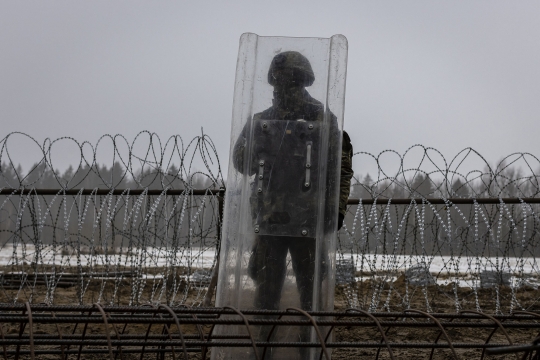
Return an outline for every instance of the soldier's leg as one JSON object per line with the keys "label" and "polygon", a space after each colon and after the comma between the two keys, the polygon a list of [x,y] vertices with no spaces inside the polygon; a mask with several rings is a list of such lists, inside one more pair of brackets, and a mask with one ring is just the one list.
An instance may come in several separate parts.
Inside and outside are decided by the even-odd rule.
{"label": "soldier's leg", "polygon": [[257,286],[254,306],[259,309],[275,310],[279,309],[280,299],[286,273],[286,263],[287,247],[285,242],[281,239],[269,236],[260,236],[252,255],[255,259],[252,272],[254,276],[254,280]]}
{"label": "soldier's leg", "polygon": [[[286,242],[279,238],[267,236],[260,236],[255,245],[249,265],[249,272],[256,285],[255,308],[259,309],[274,310],[279,309],[281,294],[286,274],[286,258],[288,250]],[[254,335],[257,341],[266,341],[273,326],[254,326]],[[268,348],[265,359],[272,359],[273,353],[273,348]],[[263,348],[258,349],[259,357],[262,357]],[[257,318],[269,319],[269,316],[257,316]]]}
{"label": "soldier's leg", "polygon": [[[312,239],[299,238],[290,244],[289,248],[293,268],[296,278],[297,288],[300,295],[301,309],[308,311],[312,310],[312,305],[314,278],[316,242]],[[303,326],[300,330],[299,335],[301,342],[309,342],[311,334],[311,327],[307,326]],[[308,359],[311,351],[309,348],[300,348],[299,351],[301,359]]]}
{"label": "soldier's leg", "polygon": [[296,238],[290,243],[289,248],[292,264],[296,279],[297,286],[300,296],[300,301],[302,309],[309,311],[312,310],[312,303],[314,279],[315,261],[316,243],[314,239]]}

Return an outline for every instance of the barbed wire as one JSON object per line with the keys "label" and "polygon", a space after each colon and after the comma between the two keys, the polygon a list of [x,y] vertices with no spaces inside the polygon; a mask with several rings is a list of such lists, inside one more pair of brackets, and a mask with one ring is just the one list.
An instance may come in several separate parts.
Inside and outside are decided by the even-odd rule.
{"label": "barbed wire", "polygon": [[[201,188],[224,187],[224,182],[220,163],[216,148],[210,137],[203,133],[186,142],[178,135],[171,136],[164,142],[154,133],[144,131],[137,134],[131,143],[122,135],[102,135],[94,145],[87,141],[80,142],[70,137],[63,137],[56,139],[45,139],[42,144],[29,135],[18,132],[10,133],[0,141],[0,187],[17,188],[56,188],[65,189],[98,187],[107,189],[124,188],[175,189],[197,186]],[[79,154],[79,159],[61,174],[53,160],[53,153],[71,148],[77,149],[70,152]],[[10,147],[25,142],[24,152],[40,154],[35,158],[26,162],[31,165],[30,170],[23,173],[20,164],[14,162]],[[110,154],[104,158],[111,167],[99,166],[100,149],[109,147]],[[205,170],[197,170],[197,166],[203,167]]]}
{"label": "barbed wire", "polygon": [[[188,142],[175,135],[163,142],[154,133],[140,132],[131,143],[121,135],[103,135],[95,145],[66,137],[39,143],[27,134],[13,133],[0,140],[0,302],[96,303],[134,305],[150,302],[163,302],[173,305],[199,305],[207,301],[209,284],[219,255],[222,201],[220,189],[226,185],[217,151],[211,139],[203,133]],[[538,253],[539,205],[525,200],[538,197],[540,160],[530,153],[514,153],[492,165],[475,150],[467,148],[448,160],[436,149],[415,144],[403,153],[387,150],[375,155],[365,152],[355,153],[355,164],[361,165],[351,188],[351,197],[360,199],[358,206],[351,202],[345,224],[338,236],[337,269],[338,294],[349,306],[374,311],[400,311],[411,307],[448,311],[472,306],[481,311],[504,313],[537,307],[539,298],[535,291],[540,284]],[[12,149],[22,138],[35,146],[39,155],[26,172],[15,162]],[[80,162],[62,172],[55,170],[54,155],[66,142],[80,151]],[[108,167],[98,163],[103,147],[108,147]],[[59,189],[54,195],[38,195],[39,189]],[[494,205],[481,202],[482,198],[500,199]],[[470,204],[455,204],[456,199],[473,199]],[[364,169],[378,169],[369,176]],[[502,199],[509,197],[517,200],[511,203]],[[431,198],[443,199],[436,203]]]}
{"label": "barbed wire", "polygon": [[[17,195],[13,190],[0,198],[0,268],[0,288],[5,301],[34,300],[50,303],[57,301],[59,292],[70,297],[69,301],[82,304],[89,300],[101,302],[135,304],[148,301],[165,301],[172,303],[200,302],[204,294],[203,287],[216,260],[220,222],[218,208],[221,203],[215,196],[215,190],[224,186],[219,159],[213,141],[204,133],[185,143],[180,136],[172,136],[164,142],[154,133],[140,132],[131,143],[122,135],[103,135],[95,145],[67,137],[45,140],[42,145],[25,133],[11,133],[0,141],[0,190],[23,188],[32,190],[26,195]],[[62,173],[55,167],[52,155],[63,141],[75,146],[80,155],[79,162]],[[26,140],[40,157],[32,160],[30,170],[23,174],[21,166],[13,161],[10,146]],[[111,147],[110,168],[98,164],[100,147]],[[53,196],[36,196],[32,189],[52,188],[61,190]],[[97,195],[97,190],[83,196],[83,189],[110,189],[107,195]],[[168,196],[170,190],[183,190],[182,195]],[[79,188],[77,195],[66,195],[66,190]],[[194,196],[194,189],[203,190],[203,196]],[[133,189],[145,189],[137,195],[129,194]],[[160,190],[159,195],[149,195],[149,189]],[[119,195],[112,195],[117,188],[126,189]]]}
{"label": "barbed wire", "polygon": [[537,197],[540,191],[540,161],[535,155],[528,153],[514,153],[504,157],[493,165],[477,151],[471,148],[465,148],[449,159],[445,158],[441,152],[434,148],[416,144],[409,148],[401,154],[394,150],[385,150],[376,155],[366,152],[357,152],[354,156],[355,162],[360,164],[370,169],[376,169],[376,177],[367,176],[362,179],[357,177],[352,191],[361,197],[383,197],[406,198],[410,197],[455,198],[474,198],[487,197],[491,198],[508,197]]}

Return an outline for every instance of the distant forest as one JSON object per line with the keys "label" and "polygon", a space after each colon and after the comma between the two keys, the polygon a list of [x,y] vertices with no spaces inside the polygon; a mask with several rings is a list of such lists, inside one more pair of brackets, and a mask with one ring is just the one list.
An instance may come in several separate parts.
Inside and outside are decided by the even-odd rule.
{"label": "distant forest", "polygon": [[[59,196],[53,203],[52,196],[40,197],[41,205],[32,197],[21,214],[21,197],[14,196],[0,208],[0,244],[17,240],[31,244],[53,244],[60,241],[70,254],[77,244],[90,249],[115,251],[119,246],[181,246],[185,245],[207,247],[216,246],[218,231],[218,203],[216,197],[189,196],[184,198],[173,196],[158,200],[158,196],[147,196],[142,204],[137,203],[138,197],[117,197],[113,200],[102,197]],[[162,189],[166,187],[174,189],[192,188],[197,189],[218,188],[224,184],[201,172],[185,175],[172,165],[166,172],[153,168],[143,169],[133,174],[127,173],[118,162],[110,167],[83,167],[77,170],[70,167],[60,175],[40,163],[23,176],[23,169],[19,166],[15,170],[3,163],[0,178],[0,188],[17,188],[21,185],[42,189],[75,188]],[[508,169],[494,176],[486,171],[467,183],[457,176],[446,181],[432,180],[429,175],[418,171],[409,179],[390,179],[375,180],[368,174],[354,178],[350,198],[386,197],[391,198],[428,197],[532,197],[538,194],[537,176],[523,177],[520,172]],[[476,223],[474,205],[459,205],[460,213],[451,208],[455,232],[452,236],[458,242],[450,241],[441,230],[440,214],[445,212],[443,205],[427,208],[421,223],[416,210],[405,213],[407,206],[393,206],[391,219],[395,222],[406,216],[402,254],[412,254],[424,249],[430,253],[450,254],[458,248],[470,254],[486,254],[491,250],[467,245],[475,233],[470,225]],[[524,234],[513,230],[514,226],[534,222],[531,214],[522,212],[521,206],[510,208],[515,225],[505,219],[501,227],[507,256],[516,248],[519,239],[526,235],[531,244],[535,256],[540,250],[536,245],[536,226],[527,226]],[[365,252],[376,252],[393,236],[397,223],[392,227],[385,222],[382,239],[375,223],[368,226],[370,234],[363,245]],[[479,235],[488,240],[491,226],[499,219],[498,205],[482,206],[490,221],[480,216]],[[36,215],[46,205],[49,209],[42,233],[36,226]],[[358,206],[352,205],[345,221],[348,229],[353,229]],[[340,245],[346,250],[359,244],[344,237]],[[372,207],[366,205],[360,216],[368,223]],[[420,227],[430,241],[421,245]],[[87,215],[82,211],[89,198],[91,202]],[[377,212],[380,222],[384,214],[382,205]],[[125,221],[126,209],[131,220]],[[22,233],[16,229],[19,220]]]}
{"label": "distant forest", "polygon": [[[71,165],[62,174],[60,170],[53,171],[43,163],[36,164],[26,171],[19,165],[15,169],[4,162],[0,169],[0,188],[17,188],[21,186],[45,189],[72,188],[92,189],[96,188],[139,189],[143,188],[156,189],[183,189],[187,187],[197,189],[218,188],[225,185],[225,181],[213,178],[202,172],[187,174],[173,164],[165,171],[147,166],[133,173],[126,172],[124,167],[118,161],[109,167],[103,165],[83,166],[76,170]],[[456,197],[464,198],[471,197],[535,197],[540,193],[539,175],[523,176],[521,171],[507,166],[503,171],[493,174],[487,168],[481,173],[477,171],[469,181],[456,174],[449,174],[447,179],[432,179],[429,174],[417,171],[407,178],[402,175],[397,178],[374,179],[369,173],[365,175],[357,174],[352,180],[350,198],[372,198],[376,197],[393,198],[443,197],[447,198]]]}
{"label": "distant forest", "polygon": [[390,198],[444,198],[517,197],[534,197],[540,194],[540,175],[524,176],[521,171],[510,168],[495,174],[490,173],[487,168],[482,174],[477,174],[468,181],[457,175],[452,176],[448,175],[448,179],[432,179],[429,175],[419,171],[408,179],[401,177],[397,179],[393,178],[376,180],[371,177],[369,173],[364,176],[360,175],[355,177],[351,185],[351,198],[373,198],[377,197]]}
{"label": "distant forest", "polygon": [[[137,205],[138,196],[124,197],[115,197],[112,209],[105,196],[80,198],[76,196],[61,197],[41,196],[39,202],[32,197],[26,205],[22,205],[21,197],[12,195],[6,203],[8,193],[0,197],[0,247],[7,242],[16,240],[36,244],[39,237],[44,244],[54,243],[58,239],[70,239],[67,246],[75,246],[73,241],[79,242],[86,248],[94,247],[100,249],[110,247],[112,251],[123,243],[124,247],[128,238],[140,244],[148,242],[155,246],[168,246],[172,243],[179,245],[188,242],[204,247],[216,242],[217,200],[211,196],[204,201],[202,196],[188,197],[175,205],[178,197],[174,196],[163,198],[157,203],[158,196],[146,196],[143,204]],[[34,165],[26,173],[20,165],[15,169],[3,162],[0,175],[0,188],[18,188],[22,185],[28,188],[47,189],[73,188],[78,189],[112,188],[123,189],[180,189],[191,188],[196,189],[219,188],[219,184],[201,172],[195,172],[186,176],[173,165],[165,172],[147,166],[133,174],[127,173],[118,161],[110,167],[104,166],[86,166],[75,170],[71,165],[65,172],[53,171],[43,164]],[[48,210],[41,236],[36,227],[36,216],[40,206],[43,215],[46,206]],[[81,212],[89,198],[91,199],[87,216]],[[126,210],[133,220],[127,222],[124,218]],[[18,220],[21,224],[22,234],[16,232]],[[148,233],[150,227],[159,229],[151,232],[150,241]],[[154,202],[155,210],[149,207]]]}
{"label": "distant forest", "polygon": [[75,170],[72,165],[62,173],[58,170],[53,171],[43,163],[33,165],[27,173],[19,164],[16,169],[2,162],[0,173],[0,188],[17,188],[21,186],[32,187],[39,189],[80,188],[90,189],[99,188],[138,189],[142,188],[161,189],[168,187],[172,189],[184,189],[188,183],[193,189],[219,188],[218,181],[201,172],[185,175],[173,164],[166,172],[148,166],[132,174],[125,171],[125,168],[117,161],[111,166],[86,165]]}

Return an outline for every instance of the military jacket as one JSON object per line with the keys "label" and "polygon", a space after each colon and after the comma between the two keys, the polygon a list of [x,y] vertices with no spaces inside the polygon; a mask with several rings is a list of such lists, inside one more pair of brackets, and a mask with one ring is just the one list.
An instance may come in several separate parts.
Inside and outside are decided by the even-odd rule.
{"label": "military jacket", "polygon": [[[297,120],[309,122],[322,122],[324,119],[324,105],[310,96],[308,92],[304,89],[301,95],[301,99],[298,99],[285,109],[279,106],[273,106],[253,116],[253,121],[262,120],[289,120],[293,121]],[[344,216],[346,212],[347,202],[349,196],[350,190],[351,179],[353,175],[352,164],[353,149],[349,136],[345,131],[341,132],[337,127],[337,121],[334,115],[330,113],[330,124],[336,126],[330,126],[330,136],[329,147],[335,147],[339,142],[339,136],[342,136],[340,180],[339,205],[339,212]],[[244,154],[244,150],[246,142],[247,131],[245,127],[240,136],[233,149],[233,163],[235,167],[239,172],[243,173]],[[295,196],[285,191],[280,191],[281,192],[272,197],[272,206],[277,209],[281,209],[287,206],[286,202],[290,200],[290,196]],[[258,161],[253,161],[248,170],[250,176],[257,174],[257,170],[259,165]],[[303,176],[301,167],[294,167],[290,170],[293,172],[292,176]],[[257,199],[257,189],[254,185],[252,199]],[[336,203],[328,202],[326,206],[334,206]],[[256,209],[256,205],[252,203],[252,209]],[[330,174],[329,178],[335,178],[335,175]],[[259,214],[253,213],[254,218]],[[316,203],[317,199],[310,199]]]}

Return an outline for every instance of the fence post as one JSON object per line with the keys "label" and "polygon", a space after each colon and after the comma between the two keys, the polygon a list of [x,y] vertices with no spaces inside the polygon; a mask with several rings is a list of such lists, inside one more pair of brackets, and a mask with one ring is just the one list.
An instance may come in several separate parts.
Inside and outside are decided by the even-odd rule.
{"label": "fence post", "polygon": [[211,279],[209,284],[208,289],[203,302],[203,307],[210,307],[217,283],[219,272],[221,240],[221,235],[223,216],[224,192],[220,192],[217,196],[218,202],[218,220],[217,227],[218,235],[217,233],[218,245],[218,251],[216,263],[212,272]]}

